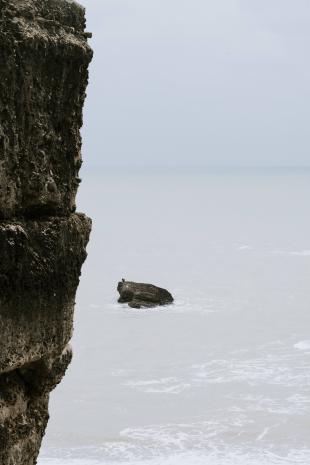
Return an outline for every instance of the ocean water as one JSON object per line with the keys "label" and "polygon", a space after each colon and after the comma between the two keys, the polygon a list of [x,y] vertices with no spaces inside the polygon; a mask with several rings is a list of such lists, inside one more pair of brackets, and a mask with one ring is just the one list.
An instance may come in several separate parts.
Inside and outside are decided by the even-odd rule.
{"label": "ocean water", "polygon": [[[73,344],[75,358],[62,383],[51,396],[51,417],[38,465],[310,465],[310,225],[309,205],[310,193],[310,170],[261,170],[149,169],[115,169],[84,170],[78,206],[94,219],[93,231],[78,293]],[[117,303],[116,283],[122,278],[153,283],[170,289],[175,298],[175,304],[161,309],[135,310]]]}

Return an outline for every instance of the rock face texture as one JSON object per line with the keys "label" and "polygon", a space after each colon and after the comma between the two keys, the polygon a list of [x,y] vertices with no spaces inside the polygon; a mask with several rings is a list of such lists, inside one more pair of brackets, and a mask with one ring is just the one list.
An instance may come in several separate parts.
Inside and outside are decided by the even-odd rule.
{"label": "rock face texture", "polygon": [[76,3],[65,0],[0,0],[0,465],[35,465],[48,418],[48,399],[50,391],[60,382],[71,359],[71,350],[68,344],[71,338],[74,305],[81,267],[86,257],[86,249],[92,222],[84,214],[75,214],[75,197],[79,181],[78,173],[81,165],[81,147],[80,128],[82,124],[82,111],[88,77],[88,65],[93,55],[86,38],[84,9]]}
{"label": "rock face texture", "polygon": [[124,280],[118,283],[117,289],[120,295],[118,302],[121,303],[127,303],[130,307],[139,309],[140,308],[151,308],[153,307],[171,304],[174,300],[171,294],[165,289],[155,286],[151,284],[139,283],[132,282]]}
{"label": "rock face texture", "polygon": [[47,214],[67,215],[75,209],[75,196],[79,181],[78,172],[81,165],[81,141],[79,131],[82,124],[82,110],[88,75],[87,69],[92,53],[86,41],[84,10],[75,3],[64,0],[0,0],[0,103],[0,215],[5,218],[24,214],[28,215]]}

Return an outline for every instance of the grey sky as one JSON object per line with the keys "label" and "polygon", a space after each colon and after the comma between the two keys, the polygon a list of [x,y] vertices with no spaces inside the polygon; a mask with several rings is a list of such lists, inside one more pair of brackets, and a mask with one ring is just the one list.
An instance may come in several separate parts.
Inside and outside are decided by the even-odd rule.
{"label": "grey sky", "polygon": [[91,42],[95,52],[84,119],[84,156],[88,164],[183,164],[235,165],[310,165],[309,125],[310,121],[310,0],[82,0],[87,9],[88,29],[95,35]]}

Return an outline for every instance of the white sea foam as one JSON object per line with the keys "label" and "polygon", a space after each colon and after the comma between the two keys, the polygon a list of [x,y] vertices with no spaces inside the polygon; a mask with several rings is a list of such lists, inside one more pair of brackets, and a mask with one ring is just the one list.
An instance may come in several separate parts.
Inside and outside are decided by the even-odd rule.
{"label": "white sea foam", "polygon": [[[210,360],[205,363],[192,365],[191,370],[191,378],[194,385],[216,384],[236,382],[241,383],[245,382],[249,385],[256,386],[263,384],[280,385],[288,387],[291,386],[310,386],[310,373],[308,367],[308,361],[303,354],[300,354],[277,342],[262,346],[259,350],[261,356],[253,358],[243,358],[241,354],[235,353],[236,357],[228,359],[216,359]],[[302,341],[294,345],[295,348],[302,350],[310,350],[310,341]]]}
{"label": "white sea foam", "polygon": [[180,294],[175,301],[173,305],[166,306],[161,309],[163,311],[175,314],[184,313],[213,313],[217,311],[220,307],[220,302],[215,301],[215,299],[209,297],[196,295],[194,300],[186,296],[182,297]]}
{"label": "white sea foam", "polygon": [[[253,413],[257,413],[261,412],[265,414],[273,414],[290,416],[295,415],[299,415],[305,413],[309,413],[310,410],[309,399],[307,395],[295,394],[285,398],[273,396],[275,397],[269,398],[259,395],[243,395],[241,396],[231,395],[227,397],[238,403],[238,407],[234,405],[229,408],[229,412],[246,412],[249,416]],[[242,407],[240,407],[240,402],[242,402]]]}
{"label": "white sea foam", "polygon": [[247,250],[252,250],[253,248],[252,246],[248,245],[240,245],[239,247],[238,245],[238,250],[242,251]]}
{"label": "white sea foam", "polygon": [[272,250],[271,253],[277,255],[296,256],[305,257],[309,257],[310,255],[310,250],[306,249],[307,250],[293,251],[288,251],[276,249],[277,250]]}
{"label": "white sea foam", "polygon": [[169,378],[164,378],[149,380],[132,380],[126,381],[123,385],[138,389],[139,390],[146,393],[174,394],[178,394],[190,387],[190,384],[181,382],[178,378],[174,377],[167,377]]}
{"label": "white sea foam", "polygon": [[118,463],[122,465],[309,465],[310,449],[292,449],[285,455],[275,453],[275,452],[252,448],[242,453],[239,449],[223,450],[217,450],[205,452],[201,451],[200,452],[190,451],[183,453],[170,454],[165,456],[161,455],[149,459],[141,458],[126,460],[94,460],[85,458],[76,460],[70,459],[43,459],[39,460],[38,465],[114,465]]}
{"label": "white sea foam", "polygon": [[300,256],[310,256],[310,250],[303,250],[301,251],[294,251],[290,252],[291,255]]}
{"label": "white sea foam", "polygon": [[294,345],[295,348],[301,350],[310,350],[310,340],[304,340],[299,342]]}
{"label": "white sea foam", "polygon": [[96,460],[90,460],[86,458],[80,459],[67,459],[47,458],[42,458],[38,460],[38,465],[98,465],[101,463]]}

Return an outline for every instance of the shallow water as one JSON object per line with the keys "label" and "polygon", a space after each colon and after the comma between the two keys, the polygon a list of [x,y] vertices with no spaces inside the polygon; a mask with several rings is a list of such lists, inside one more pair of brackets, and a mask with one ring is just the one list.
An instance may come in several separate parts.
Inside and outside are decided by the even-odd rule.
{"label": "shallow water", "polygon": [[[282,170],[185,170],[168,169],[96,170],[86,172],[79,196],[79,208],[94,219],[94,227],[77,299],[74,345],[75,357],[65,379],[51,396],[51,418],[38,465],[107,465],[119,463],[125,465],[257,465],[290,464],[309,465],[310,461],[310,324],[309,299],[310,257],[310,172]],[[116,284],[122,277],[131,280],[151,282],[168,288],[176,298],[175,305],[153,310],[133,310],[117,303]]]}

